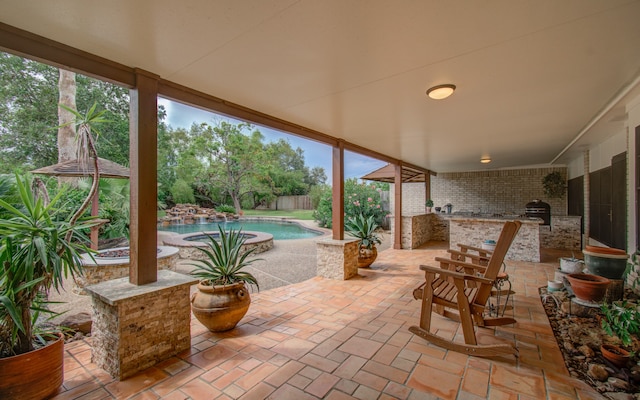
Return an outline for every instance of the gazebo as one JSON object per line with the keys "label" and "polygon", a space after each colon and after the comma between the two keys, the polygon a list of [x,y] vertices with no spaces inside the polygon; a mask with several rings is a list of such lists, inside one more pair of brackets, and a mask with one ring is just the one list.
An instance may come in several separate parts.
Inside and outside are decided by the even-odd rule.
{"label": "gazebo", "polygon": [[[82,177],[93,176],[94,172],[94,167],[93,162],[82,163],[77,159],[76,159],[40,168],[32,171],[35,174],[63,177]],[[130,179],[130,174],[129,169],[117,163],[102,158],[98,158],[98,165],[101,178]],[[100,224],[91,228],[91,247],[94,251],[98,249],[98,236],[99,226],[109,221],[107,220],[99,220]],[[99,192],[98,191],[92,200],[91,215],[97,218],[98,214],[98,206]]]}

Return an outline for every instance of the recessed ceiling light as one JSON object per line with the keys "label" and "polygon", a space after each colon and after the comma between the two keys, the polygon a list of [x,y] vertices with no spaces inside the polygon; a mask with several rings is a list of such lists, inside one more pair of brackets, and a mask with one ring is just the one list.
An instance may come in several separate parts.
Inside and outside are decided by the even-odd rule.
{"label": "recessed ceiling light", "polygon": [[488,156],[484,156],[486,157],[482,157],[480,161],[481,163],[486,164],[490,163],[492,161],[490,157]]}
{"label": "recessed ceiling light", "polygon": [[450,96],[456,90],[456,86],[452,84],[444,84],[429,88],[426,93],[431,99],[439,100],[444,99]]}

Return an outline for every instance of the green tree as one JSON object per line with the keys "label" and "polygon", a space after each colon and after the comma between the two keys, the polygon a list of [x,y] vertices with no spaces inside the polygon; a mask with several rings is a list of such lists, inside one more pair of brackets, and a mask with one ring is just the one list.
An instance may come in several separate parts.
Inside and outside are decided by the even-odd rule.
{"label": "green tree", "polygon": [[[249,124],[241,123],[235,125],[227,122],[221,122],[212,129],[214,139],[211,163],[209,170],[209,177],[212,183],[219,185],[223,192],[229,195],[236,210],[241,210],[241,198],[252,191],[252,185],[266,173],[267,158],[262,141],[264,136]],[[247,130],[251,131],[247,135],[242,133]]]}
{"label": "green tree", "polygon": [[[16,169],[28,170],[58,163],[57,129],[58,123],[58,85],[59,73],[57,68],[8,54],[0,51],[0,119],[0,156],[4,162],[0,165],[0,173]],[[99,104],[97,111],[107,110],[102,130],[106,135],[95,144],[101,157],[106,158],[124,165],[128,165],[129,147],[129,127],[128,120],[129,100],[128,89],[81,75],[76,75],[77,86],[76,101],[77,109],[86,110],[94,104]]]}

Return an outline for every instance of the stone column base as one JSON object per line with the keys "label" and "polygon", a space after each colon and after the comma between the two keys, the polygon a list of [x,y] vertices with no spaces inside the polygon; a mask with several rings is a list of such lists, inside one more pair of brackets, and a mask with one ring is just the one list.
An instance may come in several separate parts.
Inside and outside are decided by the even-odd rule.
{"label": "stone column base", "polygon": [[348,280],[358,274],[358,240],[339,240],[327,239],[317,242],[317,275],[326,278],[340,280]]}
{"label": "stone column base", "polygon": [[158,281],[153,283],[139,286],[131,284],[128,277],[107,281],[84,288],[91,295],[94,315],[92,330],[92,361],[118,380],[124,379],[180,352],[190,348],[190,323],[191,319],[190,296],[190,286],[198,281],[189,276],[165,270],[158,271]]}

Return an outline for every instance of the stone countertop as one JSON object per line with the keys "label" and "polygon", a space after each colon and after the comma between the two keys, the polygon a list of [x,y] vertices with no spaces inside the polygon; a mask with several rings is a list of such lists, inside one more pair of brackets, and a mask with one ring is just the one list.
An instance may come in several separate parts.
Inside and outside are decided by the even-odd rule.
{"label": "stone countertop", "polygon": [[539,224],[544,221],[540,218],[534,218],[526,217],[518,215],[502,214],[489,214],[462,213],[458,214],[439,214],[448,219],[457,221],[459,220],[480,222],[484,221],[489,222],[502,222],[510,220],[518,220],[523,223],[534,224]]}
{"label": "stone countertop", "polygon": [[159,270],[157,274],[157,281],[143,285],[134,285],[130,283],[128,277],[102,282],[97,284],[85,287],[85,290],[93,296],[100,298],[104,302],[113,306],[125,300],[144,295],[157,290],[174,286],[191,285],[196,284],[199,280],[190,276],[166,270]]}

